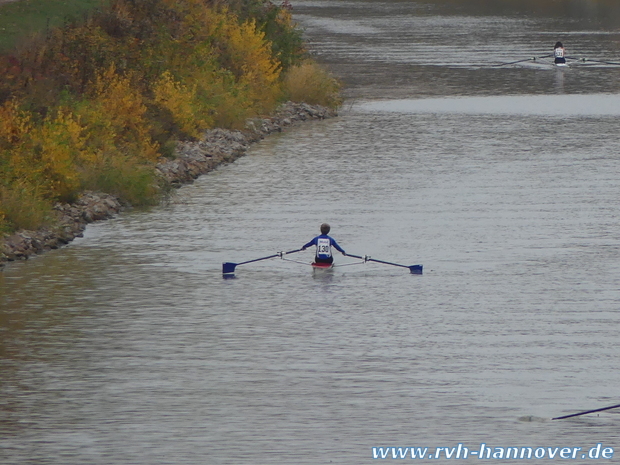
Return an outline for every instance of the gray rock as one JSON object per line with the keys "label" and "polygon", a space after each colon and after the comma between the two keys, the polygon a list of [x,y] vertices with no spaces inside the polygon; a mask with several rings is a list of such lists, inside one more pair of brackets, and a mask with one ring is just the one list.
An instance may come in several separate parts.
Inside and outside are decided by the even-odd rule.
{"label": "gray rock", "polygon": [[[250,145],[275,132],[281,132],[283,128],[293,126],[296,122],[337,116],[336,112],[328,108],[300,103],[287,102],[280,107],[273,116],[266,118],[256,118],[247,121],[244,131],[217,128],[205,131],[201,140],[193,142],[182,141],[177,144],[175,159],[161,159],[154,169],[171,186],[178,187],[191,182],[201,175],[210,172],[219,165],[232,162],[245,154]],[[73,205],[57,203],[53,208],[59,218],[59,226],[53,229],[43,229],[36,231],[21,231],[8,237],[0,238],[0,270],[4,262],[28,258],[28,256],[61,246],[70,242],[76,237],[82,237],[82,233],[88,223],[113,217],[124,209],[119,199],[107,193],[84,192]]]}

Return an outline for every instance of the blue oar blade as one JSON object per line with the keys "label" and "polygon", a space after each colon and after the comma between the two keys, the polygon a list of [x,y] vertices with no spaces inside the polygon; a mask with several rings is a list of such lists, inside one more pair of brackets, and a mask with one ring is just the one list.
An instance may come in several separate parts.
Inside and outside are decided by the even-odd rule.
{"label": "blue oar blade", "polygon": [[411,274],[423,274],[423,265],[413,265],[408,267],[410,270]]}
{"label": "blue oar blade", "polygon": [[223,274],[233,274],[237,265],[238,264],[234,263],[226,262],[227,263],[223,263],[222,270]]}
{"label": "blue oar blade", "polygon": [[347,256],[364,260],[364,263],[368,261],[373,262],[385,264],[399,267],[408,268],[411,274],[423,274],[423,265],[416,265],[408,266],[390,262],[376,259],[374,259],[368,256],[364,256],[364,257],[351,254],[347,254]]}
{"label": "blue oar blade", "polygon": [[[264,260],[280,256],[281,258],[282,252],[274,254],[268,256],[250,260],[239,263],[231,263],[229,262],[223,263],[223,274],[231,274],[235,272],[235,267],[237,266],[255,262]],[[296,252],[293,251],[289,253]]]}

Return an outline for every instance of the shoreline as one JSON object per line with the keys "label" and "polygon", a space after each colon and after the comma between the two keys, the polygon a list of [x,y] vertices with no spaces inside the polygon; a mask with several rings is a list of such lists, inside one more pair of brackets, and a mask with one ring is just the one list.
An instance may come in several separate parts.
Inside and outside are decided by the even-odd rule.
{"label": "shoreline", "polygon": [[[178,142],[175,152],[176,158],[170,160],[162,158],[155,168],[158,174],[170,185],[175,188],[192,183],[196,178],[213,170],[220,165],[230,163],[244,155],[252,144],[271,134],[279,132],[300,122],[311,120],[319,120],[337,116],[337,112],[325,107],[300,103],[287,102],[279,107],[272,116],[265,118],[255,118],[247,121],[245,130],[231,130],[217,128],[205,131],[202,140]],[[20,230],[9,236],[0,239],[0,270],[9,262],[27,259],[31,256],[40,254],[50,250],[59,248],[82,236],[87,225],[94,222],[109,219],[131,206],[125,205],[115,196],[104,193],[85,191],[74,204],[55,204],[54,209],[59,214],[59,221],[57,225],[40,229],[35,231]]]}

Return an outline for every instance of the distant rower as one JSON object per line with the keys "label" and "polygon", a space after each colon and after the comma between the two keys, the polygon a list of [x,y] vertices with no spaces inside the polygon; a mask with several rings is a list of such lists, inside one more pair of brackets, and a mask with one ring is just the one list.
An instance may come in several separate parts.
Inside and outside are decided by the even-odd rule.
{"label": "distant rower", "polygon": [[330,231],[330,227],[327,223],[323,223],[320,227],[321,234],[313,239],[302,247],[302,251],[313,245],[317,246],[316,250],[315,263],[333,263],[333,258],[331,250],[331,245],[344,255],[346,255],[345,251],[341,248],[333,238],[327,235]]}
{"label": "distant rower", "polygon": [[566,63],[565,54],[565,49],[562,43],[558,41],[555,45],[554,48],[554,63],[557,64],[564,64]]}

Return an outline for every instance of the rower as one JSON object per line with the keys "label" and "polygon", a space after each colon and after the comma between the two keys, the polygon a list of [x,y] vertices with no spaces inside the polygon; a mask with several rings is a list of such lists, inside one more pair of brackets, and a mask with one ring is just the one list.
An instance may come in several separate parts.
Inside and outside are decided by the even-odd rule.
{"label": "rower", "polygon": [[332,246],[344,255],[346,256],[345,252],[332,237],[328,236],[330,231],[330,227],[327,223],[323,223],[320,227],[321,234],[313,239],[302,247],[302,251],[313,245],[317,246],[315,259],[315,263],[326,263],[330,264],[333,263],[333,258],[331,250]]}
{"label": "rower", "polygon": [[557,64],[565,64],[566,62],[565,53],[565,49],[563,45],[559,40],[555,45],[554,48],[554,54],[553,52],[554,59],[554,63]]}

